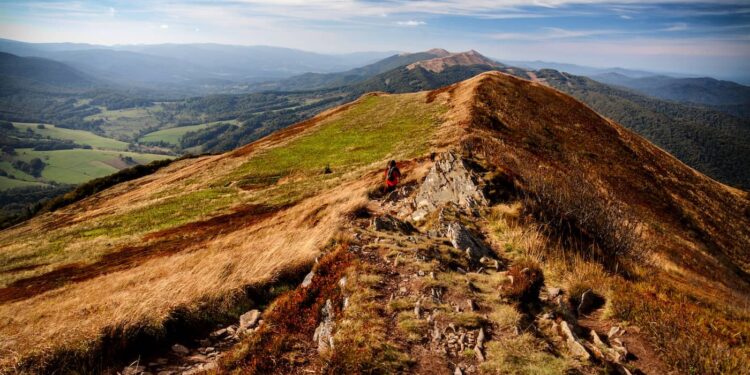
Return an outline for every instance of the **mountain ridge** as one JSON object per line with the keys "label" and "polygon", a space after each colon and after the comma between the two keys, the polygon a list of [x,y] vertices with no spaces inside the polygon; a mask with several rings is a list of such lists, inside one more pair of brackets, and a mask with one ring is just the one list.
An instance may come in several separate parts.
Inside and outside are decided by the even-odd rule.
{"label": "mountain ridge", "polygon": [[[418,356],[446,343],[428,339],[432,325],[453,325],[476,340],[482,327],[487,345],[476,357],[445,354],[461,368],[514,370],[497,342],[528,342],[527,352],[539,350],[534,340],[509,333],[520,321],[504,329],[495,309],[522,314],[526,302],[497,302],[497,288],[509,289],[508,274],[520,278],[524,267],[544,273],[548,288],[563,284],[572,304],[579,296],[580,283],[609,301],[616,325],[627,320],[642,328],[643,336],[676,368],[719,366],[728,371],[741,369],[744,346],[722,347],[736,329],[750,332],[742,323],[747,311],[713,308],[747,297],[750,262],[744,249],[750,242],[747,193],[731,189],[700,174],[638,136],[553,88],[498,72],[490,72],[438,90],[396,95],[377,93],[367,95],[229,153],[175,162],[154,174],[113,187],[81,201],[0,233],[0,253],[6,261],[0,316],[15,317],[0,329],[31,350],[45,346],[49,351],[19,353],[33,369],[39,362],[80,366],[57,352],[82,339],[93,344],[76,358],[99,354],[109,343],[91,337],[112,326],[117,333],[148,328],[160,332],[173,314],[222,310],[234,299],[256,306],[242,298],[244,288],[268,288],[278,279],[300,279],[320,255],[337,253],[326,245],[342,247],[341,258],[321,258],[310,287],[295,288],[265,313],[260,329],[237,339],[244,343],[213,366],[222,373],[263,364],[285,373],[301,368],[325,370],[328,362],[318,360],[318,340],[309,340],[316,324],[334,328],[336,343],[358,342],[349,335],[368,331],[346,325],[366,316],[391,331],[387,342],[411,357],[393,364],[414,372],[434,361],[437,355]],[[422,220],[413,220],[415,189],[422,189],[436,162],[429,154],[453,151],[472,172],[486,195],[487,206],[455,214],[448,207]],[[504,265],[480,269],[459,245],[446,246],[446,219],[469,227]],[[554,345],[562,362],[543,356],[523,364],[539,366],[549,361],[562,369],[587,369],[594,365],[569,354],[551,322],[527,316]],[[375,294],[378,305],[396,309],[397,318],[376,309],[358,317],[337,306],[323,312],[325,305],[342,306],[344,293],[349,293],[351,306],[360,306],[370,289],[347,289],[343,284],[361,285],[367,272],[376,274],[368,285],[377,292],[379,283],[390,288]],[[412,246],[409,238],[384,234],[387,230],[364,230],[372,219],[390,215],[413,226],[426,247]],[[403,187],[394,198],[378,197],[383,166],[390,159],[399,159],[404,174]],[[390,351],[365,340],[374,357],[347,355],[348,345],[331,345],[336,363],[369,366]],[[383,259],[406,274],[381,272],[364,265],[368,259]],[[654,245],[642,253],[616,245],[631,237],[633,246]],[[711,362],[681,362],[684,350],[693,358],[711,358]],[[714,331],[699,324],[708,315],[721,329]],[[445,300],[430,298],[431,288],[444,288]],[[452,307],[467,304],[451,295],[474,299],[478,307]],[[570,312],[552,310],[553,317],[565,320]],[[74,250],[86,248],[93,264]],[[5,369],[16,364],[16,357],[2,361]],[[271,352],[278,361],[256,361]],[[389,303],[404,298],[405,310]],[[197,301],[220,301],[200,309]],[[604,212],[592,221],[582,219],[593,213]],[[689,314],[690,319],[676,319],[672,313]],[[579,266],[560,271],[566,261]],[[273,346],[279,339],[297,344]],[[468,294],[473,279],[478,291]],[[654,297],[665,293],[675,296],[668,299]],[[643,228],[635,232],[628,222]],[[116,335],[114,342],[128,341]]]}

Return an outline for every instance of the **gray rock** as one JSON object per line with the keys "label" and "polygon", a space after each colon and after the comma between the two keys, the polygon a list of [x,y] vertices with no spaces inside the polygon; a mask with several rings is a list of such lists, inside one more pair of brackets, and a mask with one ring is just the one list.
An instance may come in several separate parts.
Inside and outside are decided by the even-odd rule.
{"label": "gray rock", "polygon": [[226,335],[227,334],[227,330],[226,328],[222,328],[211,333],[210,336],[216,338],[220,338]]}
{"label": "gray rock", "polygon": [[171,348],[173,352],[179,355],[183,356],[189,354],[189,349],[183,345],[179,344],[174,344]]}
{"label": "gray rock", "polygon": [[474,350],[475,354],[476,357],[479,362],[484,362],[485,360],[485,358],[482,352],[481,348],[480,348],[477,346],[475,346],[473,350]]}
{"label": "gray rock", "polygon": [[610,340],[617,336],[620,332],[620,327],[616,326],[612,326],[609,331],[607,335]]}
{"label": "gray rock", "polygon": [[410,224],[406,222],[403,222],[396,218],[390,215],[386,214],[374,218],[371,225],[372,229],[379,231],[398,232],[406,234],[410,234],[415,232],[415,228]]}
{"label": "gray rock", "polygon": [[560,324],[562,335],[565,340],[568,347],[572,354],[580,359],[587,360],[591,357],[589,353],[572,330],[571,329],[566,321],[562,321]]}
{"label": "gray rock", "polygon": [[440,154],[416,194],[415,199],[416,209],[411,218],[416,221],[423,220],[425,216],[434,211],[440,206],[451,203],[464,208],[472,210],[479,205],[486,205],[486,200],[473,175],[462,160],[451,152]]}
{"label": "gray rock", "polygon": [[310,285],[314,276],[314,271],[311,270],[305,277],[302,282],[301,286],[304,287],[306,287]]}
{"label": "gray rock", "polygon": [[491,255],[491,250],[484,243],[484,242],[474,235],[459,222],[453,222],[447,225],[446,236],[454,247],[459,250],[465,251],[470,258],[477,259]]}
{"label": "gray rock", "polygon": [[480,327],[477,335],[476,342],[476,346],[482,349],[485,340],[485,336],[484,329]]}
{"label": "gray rock", "polygon": [[318,347],[317,345],[318,352],[323,352],[334,348],[333,336],[334,322],[334,311],[330,299],[328,299],[321,311],[321,321],[314,334],[313,341],[317,341]]}
{"label": "gray rock", "polygon": [[240,316],[240,325],[239,323],[240,330],[246,330],[254,327],[258,321],[260,317],[260,311],[256,309],[253,309]]}

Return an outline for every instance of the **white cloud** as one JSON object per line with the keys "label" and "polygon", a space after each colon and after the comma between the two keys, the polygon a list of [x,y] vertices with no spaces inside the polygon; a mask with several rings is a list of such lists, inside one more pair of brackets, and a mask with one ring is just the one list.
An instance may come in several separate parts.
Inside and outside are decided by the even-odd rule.
{"label": "white cloud", "polygon": [[629,33],[621,30],[608,30],[604,29],[600,30],[573,30],[551,27],[542,28],[543,32],[529,33],[499,33],[491,34],[490,38],[497,40],[542,41],[552,39],[571,39],[602,35],[621,34]]}
{"label": "white cloud", "polygon": [[680,31],[684,31],[688,29],[688,25],[685,23],[676,23],[671,25],[671,26],[664,29],[661,31],[673,32]]}
{"label": "white cloud", "polygon": [[623,19],[629,20],[633,19],[633,17],[628,15],[620,15],[620,18]]}
{"label": "white cloud", "polygon": [[397,24],[401,26],[419,26],[424,25],[427,23],[423,21],[411,20],[407,20],[409,21],[398,21]]}
{"label": "white cloud", "polygon": [[168,29],[169,27],[169,25],[165,24],[161,24],[160,27],[162,29]]}

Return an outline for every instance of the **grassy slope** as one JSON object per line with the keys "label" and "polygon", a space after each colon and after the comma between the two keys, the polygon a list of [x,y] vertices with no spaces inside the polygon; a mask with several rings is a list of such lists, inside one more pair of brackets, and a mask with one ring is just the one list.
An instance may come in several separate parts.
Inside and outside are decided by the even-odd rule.
{"label": "grassy slope", "polygon": [[0,176],[0,190],[5,189],[9,189],[17,187],[41,186],[46,186],[42,183],[17,179],[12,179],[4,176]]}
{"label": "grassy slope", "polygon": [[49,124],[44,124],[45,129],[38,129],[38,124],[20,123],[13,123],[16,127],[23,131],[30,129],[35,133],[52,138],[66,140],[70,140],[80,145],[89,145],[94,148],[112,150],[118,150],[122,151],[127,149],[127,143],[120,141],[100,136],[87,131],[62,128],[59,128]]}
{"label": "grassy slope", "polygon": [[126,166],[119,161],[119,156],[131,157],[140,164],[145,164],[152,161],[169,158],[167,155],[145,154],[121,151],[95,150],[80,149],[47,151],[36,151],[29,149],[17,149],[18,159],[28,161],[34,158],[41,158],[47,165],[42,172],[42,179],[49,181],[71,184],[76,184],[113,173]]}
{"label": "grassy slope", "polygon": [[202,124],[169,128],[160,130],[146,134],[138,139],[141,142],[165,142],[175,146],[180,146],[180,140],[186,133],[201,130],[220,124],[227,123],[235,125],[239,125],[238,120],[230,120],[228,121],[220,121]]}
{"label": "grassy slope", "polygon": [[[149,326],[158,329],[170,312],[179,307],[196,308],[198,301],[233,294],[240,286],[268,281],[280,273],[311,261],[343,219],[341,212],[356,203],[380,176],[375,172],[390,158],[406,159],[423,153],[444,109],[437,101],[425,106],[425,93],[397,96],[369,96],[350,107],[257,142],[233,154],[179,162],[145,178],[117,186],[53,214],[44,215],[0,234],[1,285],[7,287],[20,280],[46,275],[64,265],[78,264],[71,272],[81,280],[49,293],[30,295],[0,304],[0,333],[15,337],[15,342],[0,342],[0,352],[19,351],[18,357],[3,357],[1,365],[10,365],[17,359],[37,355],[47,356],[65,348],[91,349],[99,332],[107,326],[134,328]],[[138,257],[110,262],[134,246]],[[321,173],[327,163],[335,170],[331,175]],[[272,175],[286,178],[254,183]],[[263,223],[272,216],[272,227]]]}

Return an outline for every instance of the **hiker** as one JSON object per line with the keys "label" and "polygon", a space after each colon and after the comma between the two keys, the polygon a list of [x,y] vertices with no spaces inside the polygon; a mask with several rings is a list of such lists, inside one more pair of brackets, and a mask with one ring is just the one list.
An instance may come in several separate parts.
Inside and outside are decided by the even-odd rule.
{"label": "hiker", "polygon": [[398,168],[395,160],[391,160],[388,164],[385,174],[386,179],[385,182],[385,187],[384,191],[387,193],[394,191],[396,186],[400,180],[401,174],[400,170]]}

